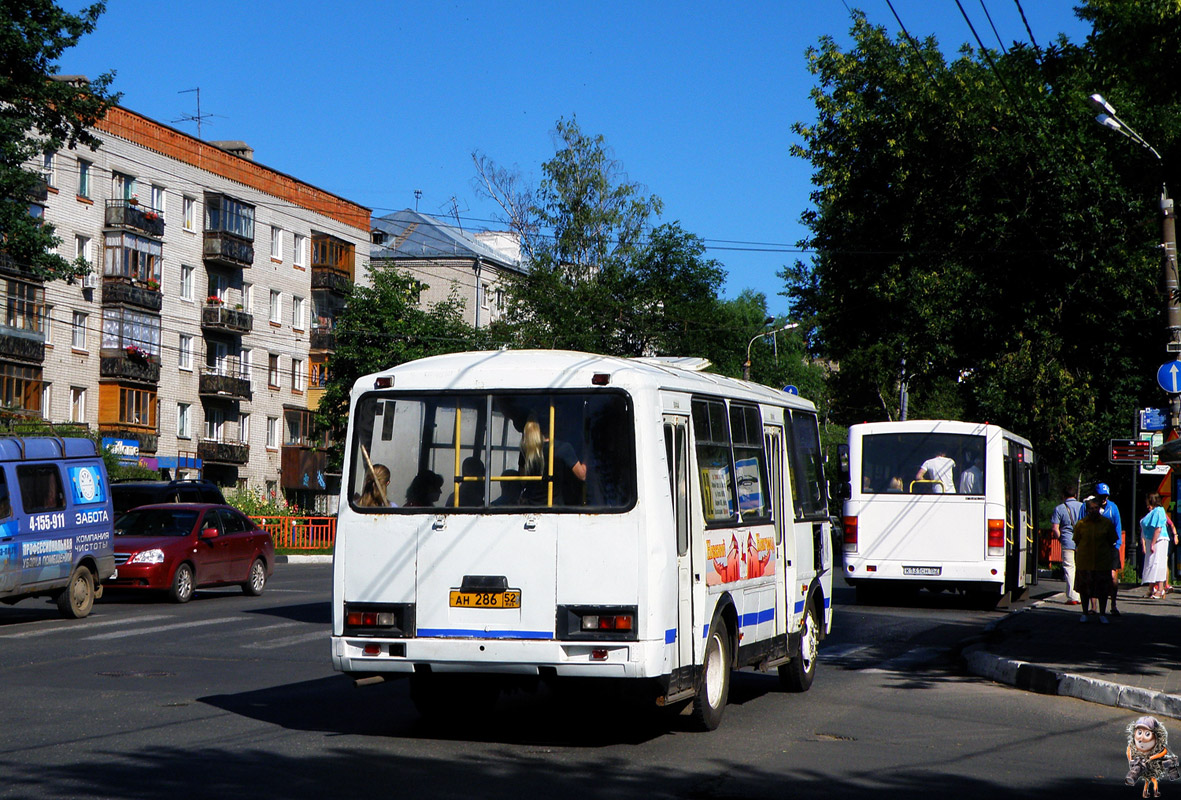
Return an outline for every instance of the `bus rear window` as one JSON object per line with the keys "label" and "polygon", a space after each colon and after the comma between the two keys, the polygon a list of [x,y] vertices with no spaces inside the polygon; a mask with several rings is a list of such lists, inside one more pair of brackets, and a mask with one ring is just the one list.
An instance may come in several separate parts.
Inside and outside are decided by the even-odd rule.
{"label": "bus rear window", "polygon": [[414,395],[374,394],[363,396],[355,408],[353,450],[348,480],[350,505],[362,512],[401,508],[426,508],[468,512],[536,509],[623,510],[635,503],[636,479],[632,410],[627,396],[619,392],[532,394],[507,393]]}
{"label": "bus rear window", "polygon": [[863,494],[895,493],[910,494],[965,494],[982,495],[984,491],[985,459],[985,437],[980,435],[912,432],[906,433],[866,435],[862,440],[860,487]]}

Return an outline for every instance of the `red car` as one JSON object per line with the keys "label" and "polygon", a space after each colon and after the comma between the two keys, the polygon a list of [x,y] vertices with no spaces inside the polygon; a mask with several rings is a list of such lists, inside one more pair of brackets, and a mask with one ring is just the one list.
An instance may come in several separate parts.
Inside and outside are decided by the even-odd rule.
{"label": "red car", "polygon": [[127,512],[116,520],[114,544],[116,574],[103,585],[114,588],[135,588],[167,590],[173,602],[188,602],[197,587],[239,584],[247,595],[261,595],[274,565],[274,544],[272,536],[239,511],[229,506],[203,503],[170,503],[141,506]]}

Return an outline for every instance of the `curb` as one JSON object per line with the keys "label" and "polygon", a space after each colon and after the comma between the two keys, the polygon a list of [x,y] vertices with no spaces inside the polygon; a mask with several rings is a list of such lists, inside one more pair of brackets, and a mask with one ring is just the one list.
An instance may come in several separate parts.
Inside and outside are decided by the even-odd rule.
{"label": "curb", "polygon": [[275,557],[275,562],[281,564],[332,564],[332,555],[279,555]]}
{"label": "curb", "polygon": [[[1099,704],[1156,714],[1176,719],[1181,718],[1181,696],[1134,687],[1053,669],[1028,662],[998,656],[988,652],[980,637],[972,637],[961,651],[961,660],[967,671],[973,675],[1035,693],[1069,697]],[[984,629],[989,633],[1008,618],[1040,606],[1045,601],[1039,601],[990,623]]]}

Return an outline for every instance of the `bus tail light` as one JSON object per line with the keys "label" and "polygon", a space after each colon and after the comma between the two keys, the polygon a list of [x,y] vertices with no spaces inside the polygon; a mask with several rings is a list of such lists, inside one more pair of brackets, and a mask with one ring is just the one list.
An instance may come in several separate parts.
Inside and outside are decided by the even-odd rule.
{"label": "bus tail light", "polygon": [[414,635],[413,618],[414,620],[413,606],[409,604],[346,604],[344,610],[344,633],[348,635],[396,637],[400,638]]}
{"label": "bus tail light", "polygon": [[635,640],[637,635],[638,606],[558,606],[557,612],[556,629],[557,636],[562,639],[583,640]]}
{"label": "bus tail light", "polygon": [[846,553],[858,553],[858,518],[855,516],[845,516],[843,519],[843,528],[844,532],[843,543],[843,551]]}
{"label": "bus tail light", "polygon": [[581,630],[586,631],[597,631],[628,632],[632,630],[634,625],[634,617],[628,613],[618,615],[586,615],[582,617]]}
{"label": "bus tail light", "polygon": [[1005,552],[1005,521],[1002,519],[989,519],[987,525],[987,547],[989,556],[1002,556]]}

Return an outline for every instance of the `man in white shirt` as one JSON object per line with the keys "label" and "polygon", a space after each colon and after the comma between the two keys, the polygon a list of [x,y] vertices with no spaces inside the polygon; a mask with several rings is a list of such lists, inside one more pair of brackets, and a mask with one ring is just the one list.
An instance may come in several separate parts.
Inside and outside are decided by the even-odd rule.
{"label": "man in white shirt", "polygon": [[983,495],[982,471],[977,461],[976,453],[969,451],[965,455],[965,460],[968,465],[961,473],[958,486],[959,494],[978,495]]}
{"label": "man in white shirt", "polygon": [[924,461],[917,473],[915,479],[917,481],[927,480],[926,475],[930,474],[930,480],[938,482],[933,486],[934,493],[955,493],[955,486],[953,477],[955,466],[954,460],[946,456],[946,449],[940,449],[936,455]]}

